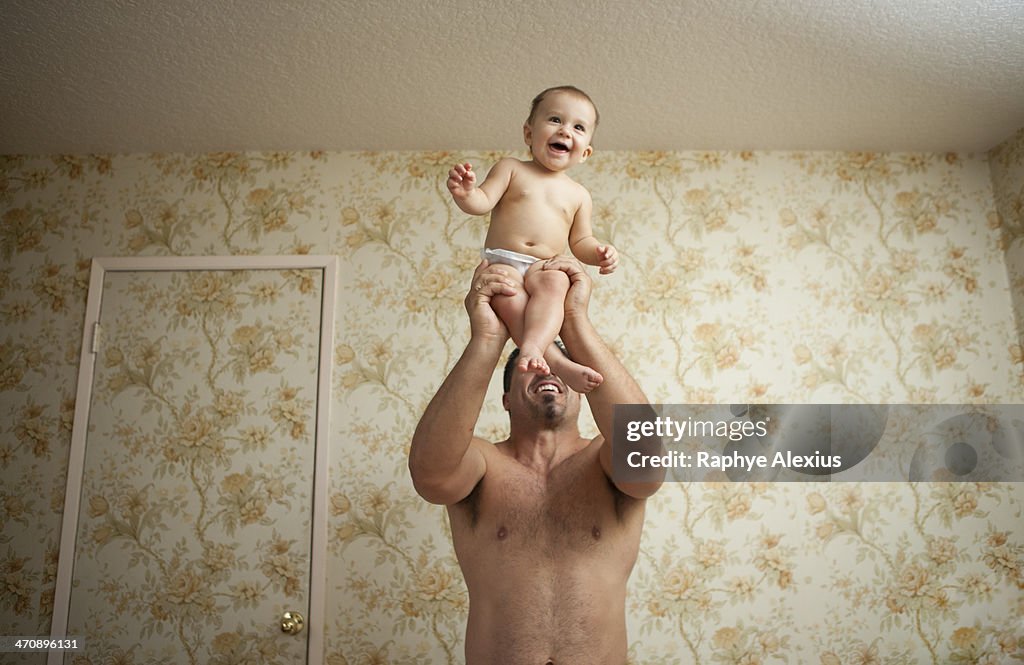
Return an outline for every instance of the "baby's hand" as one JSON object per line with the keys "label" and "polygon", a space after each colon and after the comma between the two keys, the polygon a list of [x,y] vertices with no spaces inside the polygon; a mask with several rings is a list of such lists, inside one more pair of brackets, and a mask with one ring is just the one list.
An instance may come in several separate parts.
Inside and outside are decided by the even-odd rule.
{"label": "baby's hand", "polygon": [[598,265],[600,274],[610,274],[616,270],[618,263],[618,254],[616,249],[611,244],[597,246],[597,251],[599,259]]}
{"label": "baby's hand", "polygon": [[475,187],[476,180],[476,176],[472,169],[471,163],[456,164],[449,172],[449,177],[447,181],[447,186],[454,198],[458,199],[462,199],[468,196]]}

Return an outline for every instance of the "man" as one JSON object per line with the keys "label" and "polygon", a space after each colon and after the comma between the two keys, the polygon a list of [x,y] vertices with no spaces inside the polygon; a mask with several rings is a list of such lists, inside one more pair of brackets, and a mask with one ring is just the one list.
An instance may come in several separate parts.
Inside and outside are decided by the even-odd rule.
{"label": "man", "polygon": [[464,352],[428,406],[415,431],[408,462],[415,488],[425,500],[447,506],[455,550],[468,587],[470,604],[465,646],[467,665],[623,665],[628,657],[625,618],[626,582],[638,555],[645,501],[662,483],[657,471],[641,483],[614,483],[611,472],[611,438],[614,404],[647,402],[639,386],[598,336],[587,315],[592,282],[576,259],[556,256],[544,268],[566,272],[570,281],[561,336],[573,359],[602,373],[605,381],[586,396],[601,435],[589,441],[579,435],[580,396],[555,376],[512,370],[502,403],[510,415],[510,438],[495,445],[473,436],[490,378],[509,335],[492,308],[491,298],[516,295],[517,284],[483,262],[477,269],[465,304],[471,321],[471,338]]}

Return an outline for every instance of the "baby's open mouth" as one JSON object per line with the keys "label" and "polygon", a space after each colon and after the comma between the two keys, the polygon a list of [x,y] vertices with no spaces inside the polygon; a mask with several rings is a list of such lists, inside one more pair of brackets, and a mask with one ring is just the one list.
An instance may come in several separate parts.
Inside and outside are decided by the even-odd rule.
{"label": "baby's open mouth", "polygon": [[569,152],[569,147],[563,143],[559,142],[554,142],[549,145],[554,151],[559,152]]}

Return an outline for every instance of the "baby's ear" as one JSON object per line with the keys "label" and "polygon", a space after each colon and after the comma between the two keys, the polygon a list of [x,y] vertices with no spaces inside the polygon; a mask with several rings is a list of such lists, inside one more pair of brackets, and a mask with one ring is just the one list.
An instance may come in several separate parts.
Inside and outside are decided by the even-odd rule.
{"label": "baby's ear", "polygon": [[588,145],[584,151],[582,155],[581,162],[585,161],[592,155],[594,151],[592,145]]}
{"label": "baby's ear", "polygon": [[523,129],[524,135],[524,140],[526,145],[530,146],[532,138],[532,131],[528,123],[524,123]]}

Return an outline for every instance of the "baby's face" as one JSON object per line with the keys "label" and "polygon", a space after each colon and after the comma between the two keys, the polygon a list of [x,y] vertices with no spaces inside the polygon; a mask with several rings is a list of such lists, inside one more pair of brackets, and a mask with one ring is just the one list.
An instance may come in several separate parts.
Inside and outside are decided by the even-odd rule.
{"label": "baby's face", "polygon": [[586,160],[592,152],[591,142],[596,122],[596,114],[592,105],[584,98],[567,91],[555,91],[547,94],[537,107],[533,119],[524,125],[524,138],[535,161],[552,171],[563,171]]}

